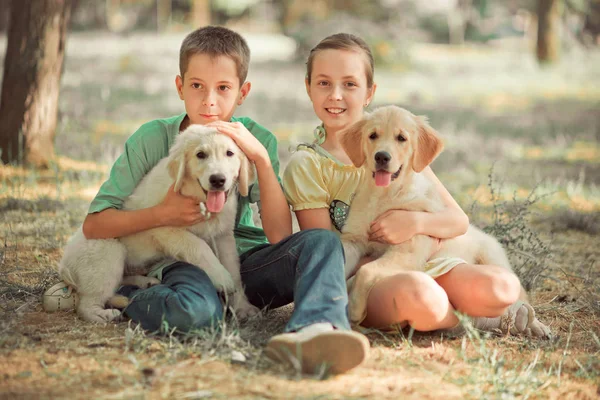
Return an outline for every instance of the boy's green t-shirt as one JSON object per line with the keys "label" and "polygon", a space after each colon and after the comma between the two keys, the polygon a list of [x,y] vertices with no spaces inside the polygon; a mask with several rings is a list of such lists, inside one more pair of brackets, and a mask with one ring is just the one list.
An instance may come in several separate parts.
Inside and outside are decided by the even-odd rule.
{"label": "boy's green t-shirt", "polygon": [[[126,141],[124,152],[116,161],[111,169],[109,178],[102,186],[90,205],[88,213],[95,213],[110,208],[121,209],[126,198],[130,196],[140,181],[162,158],[166,157],[178,134],[180,125],[187,114],[184,113],[178,116],[151,121],[143,125]],[[253,213],[249,203],[260,202],[258,182],[254,182],[250,188],[248,197],[238,196],[238,206],[236,224],[234,232],[238,254],[241,254],[257,246],[268,242],[263,230],[255,226],[253,220]],[[247,117],[233,117],[230,122],[241,122],[264,146],[267,150],[276,175],[279,180],[279,162],[276,137],[268,130]],[[158,277],[163,268],[174,260],[166,260],[152,267],[152,271],[157,271]]]}

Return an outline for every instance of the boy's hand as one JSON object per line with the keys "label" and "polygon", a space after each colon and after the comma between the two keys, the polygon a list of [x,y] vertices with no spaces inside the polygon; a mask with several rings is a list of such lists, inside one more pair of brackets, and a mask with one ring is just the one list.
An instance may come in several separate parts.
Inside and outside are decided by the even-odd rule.
{"label": "boy's hand", "polygon": [[216,121],[205,125],[207,126],[216,128],[219,132],[224,134],[233,139],[240,148],[246,155],[251,162],[255,163],[269,161],[269,156],[266,149],[255,136],[251,134],[241,122],[232,122]]}
{"label": "boy's hand", "polygon": [[159,217],[162,225],[165,226],[189,226],[203,221],[207,219],[200,206],[200,201],[196,198],[186,196],[174,191],[174,184],[172,184],[168,190],[166,195],[162,202],[157,206],[160,211]]}

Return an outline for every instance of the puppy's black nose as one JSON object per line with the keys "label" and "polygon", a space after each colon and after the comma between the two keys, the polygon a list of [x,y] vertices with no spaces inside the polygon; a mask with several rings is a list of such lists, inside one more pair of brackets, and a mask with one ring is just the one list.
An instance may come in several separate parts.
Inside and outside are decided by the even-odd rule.
{"label": "puppy's black nose", "polygon": [[380,151],[375,154],[374,158],[377,165],[384,166],[388,164],[391,159],[391,155],[387,152],[383,151]]}
{"label": "puppy's black nose", "polygon": [[209,177],[209,182],[214,189],[219,189],[223,187],[226,181],[226,177],[222,174],[214,174]]}

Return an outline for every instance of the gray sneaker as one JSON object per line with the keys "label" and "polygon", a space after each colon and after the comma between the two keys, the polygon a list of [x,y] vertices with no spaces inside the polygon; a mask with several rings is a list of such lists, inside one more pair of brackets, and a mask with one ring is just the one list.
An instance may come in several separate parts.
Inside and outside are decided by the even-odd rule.
{"label": "gray sneaker", "polygon": [[323,370],[333,374],[341,374],[361,364],[367,358],[370,346],[367,338],[359,332],[343,330],[334,330],[330,324],[314,324],[296,332],[280,334],[272,337],[266,346],[265,355],[272,360],[290,365],[296,369],[300,369],[305,373],[313,374]]}
{"label": "gray sneaker", "polygon": [[46,312],[67,311],[73,310],[77,307],[79,298],[76,292],[64,282],[59,282],[46,290],[42,297],[42,302],[43,308]]}

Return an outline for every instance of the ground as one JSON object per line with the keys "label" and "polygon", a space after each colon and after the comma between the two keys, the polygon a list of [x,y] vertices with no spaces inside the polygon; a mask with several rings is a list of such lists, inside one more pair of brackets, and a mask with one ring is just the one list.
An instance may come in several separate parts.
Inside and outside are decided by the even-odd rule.
{"label": "ground", "polygon": [[[228,320],[221,331],[156,337],[126,322],[101,326],[83,322],[73,313],[46,314],[41,309],[40,294],[58,279],[55,270],[66,240],[82,222],[88,206],[129,134],[145,121],[182,112],[183,106],[176,95],[177,50],[183,34],[158,36],[140,33],[125,38],[99,33],[77,33],[69,38],[60,102],[60,122],[56,139],[58,162],[47,172],[11,166],[0,167],[0,398],[412,398],[596,398],[600,393],[600,279],[598,235],[600,227],[600,86],[600,53],[588,49],[572,48],[558,67],[539,68],[522,42],[457,48],[414,44],[403,63],[375,71],[379,86],[374,106],[395,103],[427,116],[444,139],[446,149],[432,168],[476,224],[495,234],[506,246],[540,319],[552,328],[554,340],[544,341],[528,338],[482,336],[472,329],[466,337],[450,339],[436,333],[366,331],[373,348],[367,363],[343,376],[331,377],[325,373],[307,376],[271,363],[262,356],[262,348],[270,336],[281,331],[293,308],[289,306],[269,313],[261,319],[242,323]],[[278,46],[277,61],[267,59],[271,52],[259,51],[263,38],[250,45],[259,47],[249,75],[254,89],[238,114],[252,116],[278,136],[283,169],[296,143],[309,140],[317,122],[304,92],[302,64],[289,60],[289,42],[274,40],[268,46]],[[0,55],[6,39],[0,37]]]}

